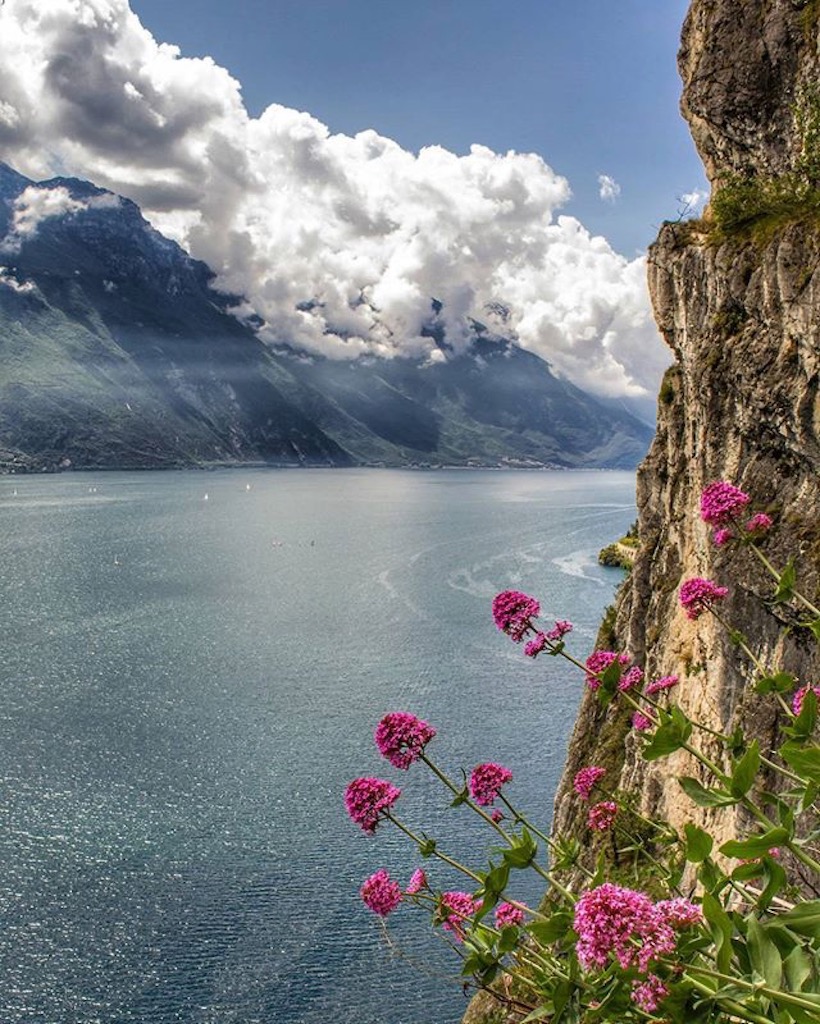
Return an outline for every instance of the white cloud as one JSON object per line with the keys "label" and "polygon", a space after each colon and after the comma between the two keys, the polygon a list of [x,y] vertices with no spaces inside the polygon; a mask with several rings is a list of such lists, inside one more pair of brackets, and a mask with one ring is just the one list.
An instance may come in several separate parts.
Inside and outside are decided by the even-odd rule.
{"label": "white cloud", "polygon": [[118,204],[119,200],[110,194],[104,194],[86,199],[74,199],[66,186],[45,187],[33,185],[28,187],[15,199],[12,209],[12,218],[9,232],[0,244],[0,249],[7,251],[17,251],[24,240],[32,238],[36,235],[40,224],[50,218],[70,216],[89,209],[107,207]]}
{"label": "white cloud", "polygon": [[569,184],[535,154],[495,153],[479,145],[462,157],[432,145],[415,155],[369,129],[352,137],[336,134],[308,114],[273,104],[254,120],[243,107],[238,83],[211,59],[182,59],[177,48],[155,42],[123,0],[17,0],[0,9],[0,152],[23,173],[42,178],[55,172],[79,174],[137,201],[152,222],[218,271],[220,287],[242,295],[266,321],[265,337],[336,357],[436,353],[431,341],[420,334],[433,297],[442,302],[450,342],[467,342],[466,317],[487,318],[485,306],[496,301],[511,307],[507,327],[516,330],[521,344],[549,359],[555,370],[586,388],[605,394],[639,396],[653,393],[668,358],[650,316],[642,259],[628,261],[572,218],[555,215],[570,196]]}
{"label": "white cloud", "polygon": [[679,207],[682,216],[697,213],[705,203],[709,196],[708,192],[704,190],[695,189],[679,195]]}
{"label": "white cloud", "polygon": [[4,286],[17,293],[25,294],[34,291],[35,287],[33,281],[19,281],[11,270],[4,266],[0,266],[0,286]]}
{"label": "white cloud", "polygon": [[606,174],[600,174],[598,177],[599,191],[599,197],[604,201],[615,203],[621,192],[621,186],[616,182],[614,178]]}

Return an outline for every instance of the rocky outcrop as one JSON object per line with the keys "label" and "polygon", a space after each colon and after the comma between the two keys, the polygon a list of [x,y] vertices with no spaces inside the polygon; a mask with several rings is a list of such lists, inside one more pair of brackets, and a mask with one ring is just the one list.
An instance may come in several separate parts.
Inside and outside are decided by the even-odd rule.
{"label": "rocky outcrop", "polygon": [[[766,551],[780,567],[794,554],[805,591],[817,595],[820,575],[820,232],[815,214],[770,217],[764,232],[717,230],[714,214],[722,189],[740,180],[749,193],[774,181],[781,190],[805,179],[820,146],[817,94],[819,3],[779,0],[693,0],[684,28],[679,60],[684,86],[682,107],[713,186],[712,204],[701,223],[664,225],[649,255],[649,284],[657,323],[676,360],[661,388],[656,439],[639,472],[637,494],[641,547],[618,601],[614,641],[643,665],[649,678],[677,673],[682,681],[673,696],[688,714],[725,733],[739,722],[769,746],[776,743],[779,725],[776,699],[753,693],[752,667],[710,615],[691,623],[678,605],[680,581],[699,575],[728,584],[725,617],[752,638],[762,661],[784,667],[806,683],[820,680],[817,648],[787,608],[765,604],[773,587],[750,553],[716,548],[699,516],[699,495],[706,484],[723,478],[740,486],[777,521]],[[718,835],[733,833],[741,824],[728,812],[697,811],[672,776],[696,773],[683,754],[648,765],[624,714],[608,717],[588,695],[584,700],[570,748],[565,776],[556,798],[555,830],[582,832],[581,809],[571,795],[571,776],[584,764],[605,759],[622,786],[640,795],[644,810],[668,816],[675,825],[707,815]]]}

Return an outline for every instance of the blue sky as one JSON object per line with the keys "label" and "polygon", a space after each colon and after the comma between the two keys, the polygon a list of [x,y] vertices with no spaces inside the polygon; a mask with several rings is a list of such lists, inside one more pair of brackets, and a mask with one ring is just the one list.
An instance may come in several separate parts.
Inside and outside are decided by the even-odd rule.
{"label": "blue sky", "polygon": [[[8,0],[0,9],[0,158],[40,182],[59,174],[81,176],[137,202],[151,223],[215,270],[217,287],[246,299],[236,311],[258,325],[263,340],[335,359],[405,357],[434,361],[445,357],[426,332],[434,297],[441,303],[440,322],[454,351],[469,348],[476,319],[548,360],[555,372],[585,389],[651,410],[669,354],[654,325],[646,285],[645,252],[662,220],[678,216],[681,195],[706,191],[702,169],[678,109],[676,56],[686,0],[588,0],[379,0],[70,0]],[[79,215],[69,195],[42,189],[21,198],[13,223],[31,233],[43,217]]]}
{"label": "blue sky", "polygon": [[[680,86],[675,60],[687,0],[426,0],[235,0],[230,4],[208,0],[133,0],[131,7],[158,39],[178,44],[185,56],[211,56],[240,81],[246,106],[255,115],[272,102],[310,112],[333,131],[353,134],[369,127],[413,150],[435,143],[462,154],[476,141],[498,151],[536,152],[569,181],[574,196],[565,209],[628,256],[651,241],[661,220],[676,216],[678,195],[705,187],[702,168],[678,108]],[[622,188],[615,203],[600,200],[598,175],[609,174]]]}

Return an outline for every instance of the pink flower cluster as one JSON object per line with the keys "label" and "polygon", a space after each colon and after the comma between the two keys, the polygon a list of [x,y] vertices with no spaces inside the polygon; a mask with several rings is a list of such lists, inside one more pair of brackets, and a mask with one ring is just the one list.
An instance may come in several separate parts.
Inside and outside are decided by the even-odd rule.
{"label": "pink flower cluster", "polygon": [[728,588],[718,585],[711,581],[696,577],[685,581],[680,587],[679,600],[689,619],[696,620],[704,612],[710,609],[714,603],[723,599],[728,593]]}
{"label": "pink flower cluster", "polygon": [[662,905],[657,905],[643,892],[606,883],[582,895],[576,904],[573,926],[579,936],[576,946],[577,955],[584,969],[604,969],[613,956],[624,970],[635,967],[645,974],[651,962],[674,951],[676,944],[675,932]]}
{"label": "pink flower cluster", "polygon": [[379,723],[374,734],[374,740],[379,751],[391,764],[400,769],[408,769],[422,754],[426,746],[437,734],[434,728],[410,713],[402,712],[391,712],[384,716]]}
{"label": "pink flower cluster", "polygon": [[642,683],[644,675],[640,667],[633,665],[623,674],[618,684],[618,691],[625,692],[637,687]]}
{"label": "pink flower cluster", "polygon": [[744,510],[750,501],[749,495],[730,483],[718,481],[707,486],[701,494],[700,511],[702,520],[711,525],[719,527],[730,526]]}
{"label": "pink flower cluster", "polygon": [[806,695],[811,688],[820,702],[820,686],[811,686],[807,684],[802,687],[795,692],[792,698],[792,711],[795,716],[799,716],[802,710],[803,702]]}
{"label": "pink flower cluster", "polygon": [[602,801],[595,804],[590,808],[588,813],[587,824],[590,829],[594,831],[608,831],[613,825],[618,812],[618,805],[613,801]]}
{"label": "pink flower cluster", "polygon": [[499,593],[493,600],[492,609],[493,617],[497,627],[512,638],[516,642],[520,642],[528,630],[532,628],[531,619],[538,616],[540,609],[538,601],[522,592],[509,590]]}
{"label": "pink flower cluster", "polygon": [[590,765],[579,770],[575,775],[573,781],[573,786],[575,790],[584,800],[588,800],[592,791],[599,781],[606,773],[606,769],[594,765]]}
{"label": "pink flower cluster", "polygon": [[572,623],[566,620],[557,620],[553,628],[545,632],[538,631],[534,639],[528,642],[525,646],[524,653],[529,657],[535,657],[545,650],[553,650],[553,645],[561,641],[563,637],[573,629]]}
{"label": "pink flower cluster", "polygon": [[608,651],[594,651],[586,660],[585,665],[587,671],[586,680],[591,690],[597,690],[601,684],[600,677],[616,660],[623,668],[631,663],[631,657],[627,654]]}
{"label": "pink flower cluster", "polygon": [[[706,486],[701,497],[701,517],[703,521],[718,528],[713,531],[713,540],[717,547],[724,546],[732,539],[736,528],[750,501],[749,496],[734,485],[721,481]],[[764,536],[771,528],[773,524],[771,517],[761,512],[753,515],[745,524],[744,528],[747,535],[752,538]]]}
{"label": "pink flower cluster", "polygon": [[683,897],[676,897],[669,900],[663,900],[656,903],[655,907],[665,920],[673,929],[677,930],[699,924],[704,920],[701,908]]}
{"label": "pink flower cluster", "polygon": [[459,891],[448,891],[441,894],[439,913],[444,929],[451,932],[459,942],[463,941],[465,933],[465,922],[480,909],[481,903],[468,893]]}
{"label": "pink flower cluster", "polygon": [[649,683],[645,688],[644,692],[648,695],[652,695],[658,692],[673,688],[679,684],[679,678],[676,674],[660,678]]}
{"label": "pink flower cluster", "polygon": [[631,998],[640,1009],[649,1014],[654,1014],[660,1007],[661,1001],[669,995],[669,988],[659,977],[653,974],[649,974],[645,981],[634,981],[632,987]]}
{"label": "pink flower cluster", "polygon": [[488,806],[494,803],[495,799],[499,796],[502,786],[512,780],[513,776],[510,770],[496,763],[484,763],[474,768],[470,776],[469,785],[471,795],[478,805]]}
{"label": "pink flower cluster", "polygon": [[360,892],[362,900],[369,909],[380,916],[385,917],[398,907],[402,899],[401,887],[391,878],[386,870],[380,869],[363,882]]}
{"label": "pink flower cluster", "polygon": [[401,794],[401,790],[388,781],[372,777],[363,777],[354,780],[347,785],[345,792],[345,803],[347,812],[353,821],[369,834],[373,834],[379,821],[389,810]]}
{"label": "pink flower cluster", "polygon": [[417,868],[412,874],[407,886],[406,893],[412,895],[428,888],[428,884],[426,875],[423,869]]}
{"label": "pink flower cluster", "polygon": [[497,907],[495,911],[495,927],[500,930],[509,926],[520,926],[524,920],[524,914],[522,910],[507,902],[502,902]]}
{"label": "pink flower cluster", "polygon": [[631,721],[633,728],[640,732],[645,732],[652,728],[653,724],[652,720],[642,712],[636,710],[633,714]]}

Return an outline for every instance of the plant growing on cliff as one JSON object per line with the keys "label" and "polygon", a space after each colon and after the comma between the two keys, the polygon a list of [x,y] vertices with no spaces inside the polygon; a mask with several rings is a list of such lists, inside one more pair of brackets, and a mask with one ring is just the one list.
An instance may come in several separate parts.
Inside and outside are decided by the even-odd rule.
{"label": "plant growing on cliff", "polygon": [[[549,629],[538,626],[539,603],[527,594],[506,590],[493,600],[494,622],[533,660],[546,655],[565,658],[579,670],[600,704],[620,712],[629,707],[645,760],[656,761],[684,751],[694,772],[677,779],[692,805],[718,814],[740,810],[745,833],[718,846],[710,829],[692,820],[680,827],[642,814],[630,794],[612,789],[605,768],[590,764],[574,776],[575,798],[585,807],[589,842],[545,833],[512,801],[513,772],[490,760],[453,779],[428,753],[437,729],[408,712],[393,712],[381,719],[374,736],[379,752],[399,771],[421,763],[446,787],[453,807],[466,807],[491,829],[497,842],[485,867],[462,864],[397,810],[402,791],[388,780],[363,776],[350,783],[344,796],[349,816],[370,835],[384,823],[397,827],[415,844],[421,857],[463,873],[467,890],[437,888],[434,867],[418,869],[403,886],[382,867],[363,883],[360,894],[367,907],[383,919],[407,903],[423,908],[462,962],[462,974],[480,988],[489,988],[512,1021],[576,1024],[634,1021],[710,1024],[741,1020],[757,1024],[815,1024],[820,1017],[820,900],[802,900],[790,877],[798,872],[805,888],[820,885],[815,806],[820,788],[820,746],[815,739],[819,686],[803,683],[763,661],[743,634],[726,622],[733,644],[753,662],[759,699],[778,702],[784,714],[785,741],[772,753],[738,730],[727,736],[688,717],[674,699],[683,685],[676,675],[648,680],[626,652],[597,650],[582,662],[566,648],[572,624],[559,620]],[[769,602],[788,606],[813,636],[820,639],[820,609],[798,588],[793,563],[779,571],[764,553],[763,544],[774,523],[764,512],[751,514],[749,497],[730,483],[717,482],[704,491],[700,510],[717,546],[750,551],[775,581]],[[684,580],[679,592],[681,610],[692,622],[720,612],[729,588],[705,578]],[[548,884],[547,897],[538,909],[508,895],[511,876],[532,870]],[[632,882],[623,876],[624,866],[641,861],[645,869]]]}

